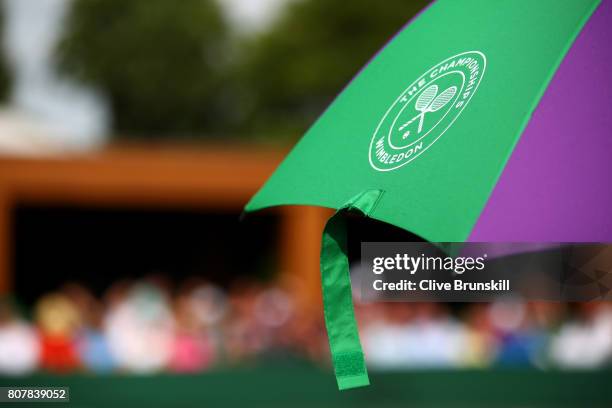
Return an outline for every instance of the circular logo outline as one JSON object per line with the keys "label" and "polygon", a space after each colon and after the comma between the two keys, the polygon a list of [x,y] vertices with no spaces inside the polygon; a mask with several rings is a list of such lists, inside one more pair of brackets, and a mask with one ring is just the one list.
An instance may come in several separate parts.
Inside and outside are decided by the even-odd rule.
{"label": "circular logo outline", "polygon": [[[486,70],[487,60],[485,54],[476,50],[472,50],[459,53],[447,58],[431,67],[421,75],[407,87],[400,94],[388,108],[378,123],[371,139],[368,151],[368,158],[370,165],[374,170],[383,172],[392,171],[404,166],[419,157],[441,138],[441,136],[451,127],[467,106],[476,92],[481,82]],[[457,110],[454,116],[439,134],[425,146],[421,148],[407,159],[397,162],[397,165],[388,168],[376,166],[372,158],[377,156],[377,149],[373,149],[376,140],[385,139],[385,147],[398,151],[398,154],[407,149],[411,146],[427,137],[441,123],[442,123],[464,90],[466,82],[465,74],[459,70],[449,71],[439,77],[450,73],[457,72],[464,75],[461,88],[454,99],[452,105],[440,119],[423,135],[418,140],[400,148],[396,148],[390,141],[392,130],[380,136],[379,132],[381,128],[386,122],[390,113],[406,95],[412,89],[424,78],[437,68],[448,62],[468,54],[475,54],[481,57],[482,63],[476,82],[468,97],[464,99],[463,103]],[[431,81],[424,83],[418,91],[408,99],[404,101],[405,105],[400,110],[392,119],[392,123],[395,124],[398,118],[411,101],[421,93],[425,87],[425,84],[430,83],[438,79],[438,77]]]}

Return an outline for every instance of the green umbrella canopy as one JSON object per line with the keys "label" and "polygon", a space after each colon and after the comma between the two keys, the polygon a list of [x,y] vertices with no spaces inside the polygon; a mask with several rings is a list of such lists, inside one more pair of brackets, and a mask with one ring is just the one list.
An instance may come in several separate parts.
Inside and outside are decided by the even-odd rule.
{"label": "green umbrella canopy", "polygon": [[394,37],[343,91],[303,137],[263,187],[246,206],[247,211],[281,205],[318,205],[340,210],[327,224],[322,243],[321,265],[326,321],[336,375],[341,389],[367,385],[368,379],[354,319],[346,253],[345,210],[354,209],[369,217],[397,226],[433,242],[462,242],[468,238],[531,115],[568,50],[598,4],[599,0],[536,1],[438,0]]}

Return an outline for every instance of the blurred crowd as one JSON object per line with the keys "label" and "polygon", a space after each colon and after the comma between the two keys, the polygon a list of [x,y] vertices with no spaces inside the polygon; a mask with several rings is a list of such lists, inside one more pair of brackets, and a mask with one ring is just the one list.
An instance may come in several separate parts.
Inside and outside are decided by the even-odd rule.
{"label": "blurred crowd", "polygon": [[433,368],[458,367],[470,368],[505,367],[520,367],[576,369],[596,369],[612,364],[612,303],[583,303],[570,305],[550,302],[524,302],[507,300],[493,303],[474,303],[462,305],[454,314],[443,303],[374,303],[360,306],[362,337],[369,365],[384,369],[400,369],[408,367]]}
{"label": "blurred crowd", "polygon": [[[188,373],[202,372],[217,367],[283,358],[304,358],[320,364],[329,364],[328,347],[321,313],[296,307],[291,296],[279,287],[254,283],[241,282],[226,290],[204,281],[186,281],[178,288],[173,288],[160,277],[133,282],[118,282],[98,298],[78,284],[69,284],[40,298],[29,314],[25,313],[10,300],[0,301],[0,375],[19,375],[41,370],[54,373],[91,372],[97,373],[120,372],[145,373],[165,372]],[[612,363],[612,304],[588,303],[569,305],[554,303],[525,303],[517,301],[455,305],[436,303],[377,303],[361,304],[356,300],[356,310],[368,365],[381,370],[424,368],[483,368],[495,366],[595,369]]]}
{"label": "blurred crowd", "polygon": [[201,372],[219,365],[243,364],[272,354],[294,355],[320,360],[324,344],[322,326],[313,320],[300,316],[286,292],[276,287],[244,282],[240,282],[228,290],[197,280],[185,282],[178,288],[174,288],[163,278],[156,277],[134,282],[124,281],[115,283],[99,299],[82,285],[68,284],[59,290],[41,297],[30,312],[31,319],[25,319],[13,302],[5,301],[0,303],[0,373],[15,375],[41,370],[58,373],[85,371],[100,373],[113,372],[151,373],[164,371],[183,373]]}

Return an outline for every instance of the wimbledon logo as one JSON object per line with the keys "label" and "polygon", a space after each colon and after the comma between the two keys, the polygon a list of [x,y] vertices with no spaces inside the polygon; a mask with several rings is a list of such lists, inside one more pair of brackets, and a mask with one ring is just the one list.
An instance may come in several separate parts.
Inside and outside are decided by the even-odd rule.
{"label": "wimbledon logo", "polygon": [[405,165],[418,157],[430,147],[449,129],[465,108],[476,91],[484,74],[486,66],[486,56],[478,51],[468,51],[451,57],[437,64],[424,73],[399,95],[381,119],[372,137],[369,150],[369,162],[374,169],[380,171],[390,171]]}

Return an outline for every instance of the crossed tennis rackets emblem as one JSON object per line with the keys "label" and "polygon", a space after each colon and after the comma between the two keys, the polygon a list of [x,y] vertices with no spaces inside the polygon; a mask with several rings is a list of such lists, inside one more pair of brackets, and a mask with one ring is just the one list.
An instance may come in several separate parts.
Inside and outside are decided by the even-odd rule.
{"label": "crossed tennis rackets emblem", "polygon": [[[418,97],[415,104],[415,110],[421,112],[403,124],[397,129],[401,132],[418,119],[419,123],[417,131],[417,134],[422,131],[425,115],[431,112],[435,112],[446,106],[455,95],[458,87],[454,86],[449,87],[439,94],[438,93],[438,86],[434,84],[426,88]],[[407,130],[402,136],[403,139],[407,138],[410,134],[410,130]]]}

